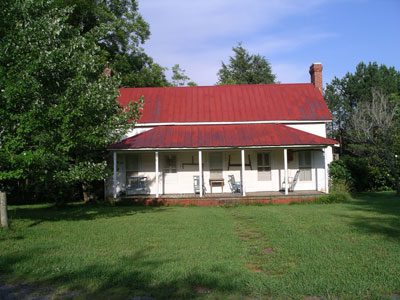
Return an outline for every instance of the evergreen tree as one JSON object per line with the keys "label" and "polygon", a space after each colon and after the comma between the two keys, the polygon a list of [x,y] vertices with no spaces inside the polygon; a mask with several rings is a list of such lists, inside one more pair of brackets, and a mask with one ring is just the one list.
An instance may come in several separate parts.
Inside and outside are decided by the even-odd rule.
{"label": "evergreen tree", "polygon": [[239,42],[238,46],[232,48],[234,56],[229,58],[229,65],[222,62],[222,66],[218,73],[218,84],[263,84],[275,83],[277,77],[272,72],[270,64],[266,58],[260,55],[251,55]]}

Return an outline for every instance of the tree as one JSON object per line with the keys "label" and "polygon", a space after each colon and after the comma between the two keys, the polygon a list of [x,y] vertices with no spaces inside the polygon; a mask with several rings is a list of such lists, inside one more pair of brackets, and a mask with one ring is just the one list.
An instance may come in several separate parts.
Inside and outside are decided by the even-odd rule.
{"label": "tree", "polygon": [[372,93],[372,100],[369,102],[363,102],[358,105],[351,116],[349,122],[349,130],[348,135],[351,142],[349,146],[355,154],[373,159],[374,163],[382,168],[389,170],[394,180],[394,185],[399,196],[400,194],[400,161],[399,157],[400,151],[400,121],[398,113],[399,105],[394,101],[390,101],[388,97],[380,91],[374,90]]}
{"label": "tree", "polygon": [[264,84],[275,83],[276,77],[272,72],[270,64],[266,58],[258,54],[256,55],[250,55],[246,49],[239,42],[238,46],[231,48],[234,52],[234,56],[229,58],[229,65],[222,62],[222,66],[218,73],[218,84],[259,84],[266,83]]}
{"label": "tree", "polygon": [[186,71],[180,68],[179,64],[175,64],[172,68],[172,83],[170,83],[174,86],[186,86],[184,85],[192,86],[196,86],[197,84],[195,82],[191,81],[189,77],[185,74]]}
{"label": "tree", "polygon": [[49,185],[49,190],[59,190],[62,186],[79,183],[84,185],[94,180],[103,178],[108,174],[105,162],[106,154],[106,146],[118,140],[130,128],[134,125],[134,121],[139,117],[142,101],[136,102],[126,108],[120,107],[116,99],[120,82],[118,76],[108,77],[103,75],[106,58],[98,42],[115,30],[112,23],[101,25],[85,32],[67,23],[72,13],[72,7],[60,8],[54,5],[55,1],[6,1],[1,3],[0,60],[0,189],[3,193],[13,188],[16,184],[28,181],[40,184],[45,183]]}
{"label": "tree", "polygon": [[[355,186],[366,188],[396,188],[397,176],[389,160],[394,160],[399,153],[398,142],[395,142],[398,136],[393,128],[399,128],[399,110],[388,111],[383,107],[398,107],[400,103],[400,72],[393,68],[373,62],[368,64],[362,63],[358,64],[354,73],[348,73],[342,78],[334,78],[331,83],[327,85],[325,92],[325,98],[333,116],[333,123],[329,134],[341,143],[340,151],[354,177]],[[394,123],[386,129],[378,129],[378,125],[385,126],[382,122],[386,119]],[[387,118],[389,113],[395,113],[395,117]],[[369,183],[364,183],[368,177]],[[387,137],[386,133],[392,134]]]}
{"label": "tree", "polygon": [[379,65],[375,62],[371,62],[367,64],[362,62],[358,64],[354,73],[348,73],[341,79],[335,77],[329,85],[328,83],[325,92],[325,98],[330,109],[333,115],[333,126],[331,135],[340,141],[342,153],[346,151],[346,146],[348,142],[346,138],[346,134],[349,124],[350,116],[360,103],[367,103],[371,102],[373,90],[378,90],[392,99],[400,96],[400,72],[393,67],[388,67],[384,65]]}
{"label": "tree", "polygon": [[113,28],[97,42],[104,52],[105,60],[108,61],[114,73],[118,73],[121,79],[121,86],[130,87],[165,86],[169,85],[165,75],[165,68],[154,62],[152,58],[147,55],[140,46],[149,38],[150,34],[149,26],[138,12],[138,3],[134,0],[55,0],[53,5],[60,8],[72,7],[72,11],[68,18],[67,22],[83,34],[101,26],[109,26]]}

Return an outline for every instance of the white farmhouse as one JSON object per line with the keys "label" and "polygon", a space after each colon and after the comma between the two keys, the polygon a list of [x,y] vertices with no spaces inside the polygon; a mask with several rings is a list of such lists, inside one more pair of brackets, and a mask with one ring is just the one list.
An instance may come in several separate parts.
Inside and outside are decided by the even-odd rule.
{"label": "white farmhouse", "polygon": [[113,155],[114,174],[107,185],[107,193],[112,196],[146,194],[156,198],[174,195],[192,195],[198,197],[210,196],[216,193],[233,194],[243,196],[268,194],[270,192],[280,193],[284,195],[294,191],[328,192],[328,165],[332,160],[332,148],[337,142],[326,137],[326,126],[333,120],[322,94],[322,64],[316,63],[310,67],[311,83],[291,84],[230,85],[214,86],[142,88],[121,88],[119,100],[121,106],[144,95],[145,102],[143,113],[135,128],[125,139],[109,147]]}

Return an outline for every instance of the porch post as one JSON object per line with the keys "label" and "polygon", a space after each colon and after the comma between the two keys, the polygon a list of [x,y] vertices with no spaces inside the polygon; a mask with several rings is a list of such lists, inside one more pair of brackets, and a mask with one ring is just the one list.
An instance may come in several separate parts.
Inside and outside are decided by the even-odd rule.
{"label": "porch post", "polygon": [[328,172],[327,155],[327,148],[326,146],[323,150],[324,159],[324,163],[325,179],[325,192],[328,193],[329,193],[329,179]]}
{"label": "porch post", "polygon": [[113,154],[113,198],[116,199],[117,197],[117,152],[114,151]]}
{"label": "porch post", "polygon": [[156,198],[159,198],[159,154],[157,150],[155,153],[155,168],[156,190]]}
{"label": "porch post", "polygon": [[245,164],[245,151],[243,148],[241,151],[241,175],[242,195],[245,196],[246,196],[244,180]]}
{"label": "porch post", "polygon": [[200,149],[198,152],[199,174],[199,178],[200,192],[200,197],[203,197],[203,176],[202,159],[202,152]]}
{"label": "porch post", "polygon": [[287,152],[287,148],[284,148],[284,168],[285,184],[285,195],[288,195],[288,169]]}

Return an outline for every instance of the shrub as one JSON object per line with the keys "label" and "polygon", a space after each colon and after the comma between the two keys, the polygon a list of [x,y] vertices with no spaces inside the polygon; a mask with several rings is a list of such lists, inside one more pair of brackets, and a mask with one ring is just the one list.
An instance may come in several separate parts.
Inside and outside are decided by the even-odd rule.
{"label": "shrub", "polygon": [[330,193],[322,196],[318,198],[317,203],[334,203],[347,202],[351,200],[352,199],[351,195],[349,191],[349,188],[346,182],[342,180],[334,180],[332,186],[331,184]]}
{"label": "shrub", "polygon": [[337,183],[339,185],[343,185],[343,184],[347,185],[348,189],[352,189],[351,188],[353,184],[353,179],[351,173],[347,167],[345,161],[341,160],[337,160],[330,163],[329,168],[329,173],[331,181],[331,183],[334,187]]}
{"label": "shrub", "polygon": [[394,181],[388,170],[382,166],[377,166],[372,164],[371,159],[367,157],[356,157],[347,155],[343,156],[341,160],[346,168],[349,172],[352,180],[351,183],[351,188],[358,192],[369,191],[376,191],[389,190],[394,188]]}

